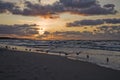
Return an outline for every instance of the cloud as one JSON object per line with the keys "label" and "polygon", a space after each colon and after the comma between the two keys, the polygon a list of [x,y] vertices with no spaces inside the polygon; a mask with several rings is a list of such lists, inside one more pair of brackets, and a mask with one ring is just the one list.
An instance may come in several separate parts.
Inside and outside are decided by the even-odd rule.
{"label": "cloud", "polygon": [[120,24],[120,19],[112,18],[114,19],[103,19],[89,20],[85,20],[75,21],[71,23],[67,23],[66,26],[69,27],[76,27],[80,26],[81,27],[86,26],[90,26],[101,25],[105,23],[112,24]]}
{"label": "cloud", "polygon": [[93,5],[96,5],[96,0],[60,0],[61,4],[62,3],[67,7],[80,8],[84,8],[89,7]]}
{"label": "cloud", "polygon": [[[67,12],[80,14],[93,15],[100,15],[111,14],[115,14],[118,12],[114,9],[115,5],[111,4],[107,4],[102,7],[97,0],[60,0],[60,1],[53,3],[55,4],[49,5],[43,5],[35,3],[33,3],[29,1],[24,1],[23,5],[25,6],[23,7],[22,7],[24,9],[21,9],[21,7],[16,3],[1,1],[0,2],[0,13],[5,13],[7,11],[13,14],[19,15],[30,16],[38,16],[53,15],[58,15],[60,13]],[[56,18],[56,16],[50,16],[52,17],[49,17],[54,19],[54,17]]]}
{"label": "cloud", "polygon": [[47,35],[51,33],[47,31],[46,31],[45,30],[44,35]]}
{"label": "cloud", "polygon": [[120,40],[120,34],[119,36],[120,30],[120,25],[118,26],[104,26],[96,27],[98,28],[93,31],[95,32],[87,31],[80,32],[78,31],[62,31],[64,32],[60,31],[57,31],[52,34],[53,36],[58,37],[62,37],[62,39],[66,39],[71,40],[69,39],[76,40]]}
{"label": "cloud", "polygon": [[51,33],[47,31],[45,31],[44,34],[40,35],[37,35],[36,38],[39,39],[45,40],[43,39],[48,39],[49,36],[51,36]]}
{"label": "cloud", "polygon": [[89,36],[93,34],[90,32],[84,31],[86,32],[72,31],[58,31],[51,33],[47,31],[45,31],[44,35],[39,35],[35,38],[42,39],[48,39],[61,40],[75,40],[84,39],[88,39]]}
{"label": "cloud", "polygon": [[21,9],[21,7],[19,5],[17,5],[17,3],[8,2],[0,1],[0,13],[4,13],[9,12],[16,15],[31,16],[43,16],[44,18],[48,18],[55,19],[60,17],[55,13],[62,12],[64,8],[61,6],[60,6],[59,2],[57,2],[52,5],[44,5],[33,3],[29,1],[24,1],[24,3],[21,3],[25,6],[23,7],[22,7],[24,9]]}
{"label": "cloud", "polygon": [[118,26],[104,26],[98,27],[96,31],[95,32],[96,35],[95,36],[101,37],[105,39],[111,39],[116,40],[120,40],[120,34],[119,36],[120,30],[120,25]]}
{"label": "cloud", "polygon": [[90,7],[85,9],[80,10],[79,12],[83,14],[94,15],[101,15],[112,14],[116,14],[118,12],[113,8],[115,7],[103,7],[99,5],[94,5]]}
{"label": "cloud", "polygon": [[99,19],[97,20],[86,20],[76,21],[72,23],[67,23],[68,28],[69,27],[78,26],[85,26],[89,25],[87,26],[94,25],[100,25],[104,23],[104,21]]}
{"label": "cloud", "polygon": [[115,6],[114,4],[108,4],[104,5],[104,7],[113,9]]}
{"label": "cloud", "polygon": [[12,35],[23,36],[29,36],[34,35],[39,33],[38,30],[39,29],[34,27],[37,25],[33,24],[31,25],[25,24],[23,25],[0,25],[0,34],[1,34],[5,35],[3,34],[10,35],[14,34]]}
{"label": "cloud", "polygon": [[120,34],[119,36],[120,30],[120,25],[118,26],[100,26],[96,28],[93,32],[89,31],[86,31],[86,30],[82,32],[78,31],[61,31],[51,32],[53,33],[46,31],[45,31],[43,35],[39,35],[35,38],[40,39],[49,39],[62,40],[60,39],[65,40],[120,40]]}
{"label": "cloud", "polygon": [[15,7],[14,4],[15,3],[5,2],[4,2],[0,0],[0,13],[5,13],[7,10],[10,11]]}
{"label": "cloud", "polygon": [[96,27],[98,28],[93,31],[95,32],[87,31],[80,32],[78,31],[58,31],[51,33],[47,31],[45,31],[44,35],[40,35],[36,37],[39,39],[51,39],[62,40],[60,39],[65,40],[120,40],[120,34],[119,36],[120,30],[120,26],[99,26],[101,27]]}
{"label": "cloud", "polygon": [[77,31],[57,31],[52,33],[47,31],[45,31],[43,35],[39,35],[39,29],[36,27],[34,26],[38,26],[34,24],[28,25],[29,24],[24,24],[22,25],[0,25],[0,34],[3,35],[15,35],[21,37],[30,37],[30,38],[35,35],[36,35],[38,36],[32,38],[41,39],[46,39],[44,40],[50,39],[54,39],[61,40],[59,39],[68,40],[94,40],[99,39],[97,40],[101,39],[106,40],[106,39],[113,40],[120,40],[120,34],[119,36],[120,30],[120,26],[103,26],[97,27],[97,29],[93,31],[95,32],[85,31],[81,32]]}
{"label": "cloud", "polygon": [[120,19],[119,19],[113,18],[115,19],[105,19],[103,20],[107,23],[116,24],[120,24]]}
{"label": "cloud", "polygon": [[100,33],[98,32],[100,31],[100,32],[108,34],[111,34],[118,33],[119,35],[120,31],[120,26],[100,26],[102,27],[97,27],[98,30],[100,30],[97,32],[95,33]]}
{"label": "cloud", "polygon": [[115,5],[113,4],[107,4],[103,6],[102,7],[99,3],[99,1],[95,0],[60,0],[60,1],[65,7],[65,9],[73,13],[81,14],[92,15],[100,15],[111,14],[115,14],[118,12],[114,9]]}
{"label": "cloud", "polygon": [[65,31],[63,32],[57,31],[52,34],[56,37],[62,37],[62,39],[69,40],[87,40],[96,39],[92,37],[94,37],[92,32],[88,31],[78,32],[80,31]]}

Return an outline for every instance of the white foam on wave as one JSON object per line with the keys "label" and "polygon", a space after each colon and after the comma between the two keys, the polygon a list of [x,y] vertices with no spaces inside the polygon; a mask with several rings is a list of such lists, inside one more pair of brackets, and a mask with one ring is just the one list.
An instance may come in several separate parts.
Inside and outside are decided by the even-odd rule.
{"label": "white foam on wave", "polygon": [[2,48],[10,50],[19,51],[31,52],[44,53],[41,51],[37,51],[37,49],[35,48],[31,48],[23,46],[16,46],[12,45],[0,44],[0,48]]}
{"label": "white foam on wave", "polygon": [[[54,51],[58,52],[56,51],[61,52],[65,53],[63,52],[70,54],[66,56],[70,59],[84,61],[89,62],[102,66],[118,70],[120,70],[120,52],[118,51],[114,51],[100,50],[91,49],[77,48],[59,48],[51,50]],[[78,53],[80,54],[77,54]]]}

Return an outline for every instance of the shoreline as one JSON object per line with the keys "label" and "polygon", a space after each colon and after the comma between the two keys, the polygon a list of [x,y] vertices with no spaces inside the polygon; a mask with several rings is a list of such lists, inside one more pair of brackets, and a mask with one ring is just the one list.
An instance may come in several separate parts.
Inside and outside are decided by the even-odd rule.
{"label": "shoreline", "polygon": [[79,52],[74,53],[76,52],[69,51],[71,50],[69,48],[67,52],[66,50],[68,49],[60,48],[61,49],[57,48],[52,50],[51,51],[42,49],[32,48],[20,46],[6,45],[3,44],[2,46],[0,43],[0,48],[6,49],[14,51],[17,51],[30,52],[46,54],[59,56],[66,57],[69,59],[81,61],[87,62],[99,65],[100,66],[105,67],[116,70],[120,70],[120,63],[119,65],[120,61],[120,52],[113,51],[99,50],[87,49],[83,49],[77,50],[78,49],[74,50]]}
{"label": "shoreline", "polygon": [[120,75],[119,77],[120,71],[107,68],[98,66],[98,65],[86,62],[76,60],[72,60],[68,59],[65,57],[58,56],[45,54],[44,54],[35,53],[31,52],[15,51],[0,49],[0,80],[120,80]]}

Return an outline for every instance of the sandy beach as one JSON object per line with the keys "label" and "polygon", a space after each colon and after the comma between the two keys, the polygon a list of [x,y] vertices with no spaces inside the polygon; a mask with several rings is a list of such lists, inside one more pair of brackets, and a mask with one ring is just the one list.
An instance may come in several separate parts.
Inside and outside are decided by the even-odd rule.
{"label": "sandy beach", "polygon": [[16,51],[12,51],[4,49],[0,49],[0,80],[120,80],[120,71],[116,70],[114,70],[98,66],[97,65],[86,62],[82,62],[80,61],[67,59],[66,57],[57,56],[45,54],[36,53],[28,52]]}

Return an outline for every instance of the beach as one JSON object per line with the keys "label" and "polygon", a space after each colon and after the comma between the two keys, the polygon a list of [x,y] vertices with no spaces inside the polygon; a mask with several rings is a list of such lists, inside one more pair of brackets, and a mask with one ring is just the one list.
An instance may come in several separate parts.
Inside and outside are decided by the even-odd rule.
{"label": "beach", "polygon": [[82,61],[68,59],[65,57],[58,56],[46,54],[43,54],[31,52],[15,51],[3,49],[0,49],[0,80],[120,80],[120,71],[98,66],[98,65],[86,62],[82,62]]}

